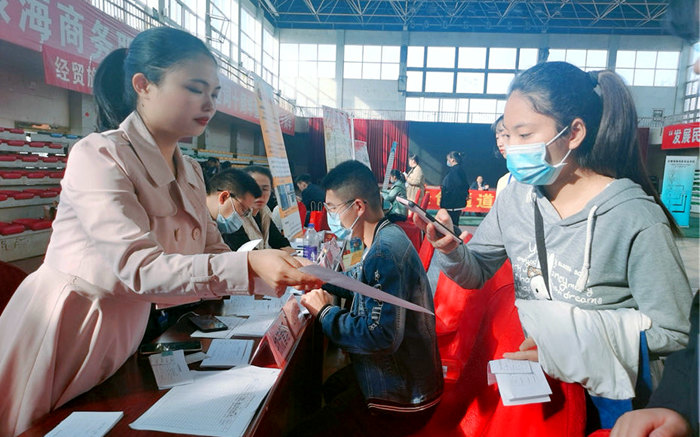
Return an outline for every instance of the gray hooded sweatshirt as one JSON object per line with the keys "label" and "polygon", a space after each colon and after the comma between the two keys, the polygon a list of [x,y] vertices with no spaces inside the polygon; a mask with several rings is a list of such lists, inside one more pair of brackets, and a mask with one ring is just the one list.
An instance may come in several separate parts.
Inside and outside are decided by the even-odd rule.
{"label": "gray hooded sweatshirt", "polygon": [[[563,220],[540,189],[514,181],[504,189],[468,244],[460,246],[449,254],[438,253],[438,261],[443,271],[463,288],[480,288],[500,267],[508,257],[512,262],[516,297],[522,299],[550,299],[567,302],[580,308],[598,310],[624,308],[638,309],[652,320],[652,327],[646,332],[648,345],[653,358],[683,348],[687,343],[692,292],[667,220],[661,208],[635,183],[626,178],[613,181],[578,213]],[[537,202],[543,217],[549,276],[549,293],[544,285],[539,263],[535,235],[533,199]]]}

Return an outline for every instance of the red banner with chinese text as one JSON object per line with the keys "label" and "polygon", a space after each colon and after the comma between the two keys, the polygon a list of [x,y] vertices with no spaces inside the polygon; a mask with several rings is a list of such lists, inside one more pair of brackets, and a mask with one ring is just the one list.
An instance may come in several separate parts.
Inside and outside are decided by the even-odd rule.
{"label": "red banner with chinese text", "polygon": [[[92,82],[96,66],[109,53],[116,48],[128,46],[138,31],[106,14],[83,0],[0,0],[0,39],[43,53],[45,77],[48,84],[92,95]],[[222,87],[218,109],[224,113],[258,124],[257,102],[254,93],[220,74]],[[292,113],[280,109],[280,125],[284,133],[294,136],[295,118]]]}
{"label": "red banner with chinese text", "polygon": [[[496,196],[495,191],[489,190],[469,190],[469,198],[466,205],[463,209],[464,212],[472,212],[487,213],[492,207]],[[426,191],[431,193],[430,201],[427,207],[428,210],[435,210],[439,209],[439,204],[441,195],[440,186],[426,186]]]}
{"label": "red banner with chinese text", "polygon": [[43,56],[45,79],[46,83],[52,85],[87,94],[92,94],[94,76],[98,63],[64,51],[48,46],[43,46]]}
{"label": "red banner with chinese text", "polygon": [[663,132],[661,149],[698,148],[700,147],[700,122],[695,122],[693,123],[689,123],[666,126],[663,128]]}
{"label": "red banner with chinese text", "polygon": [[0,0],[0,39],[37,51],[42,51],[42,47],[50,46],[83,58],[98,62],[114,49],[121,47],[127,47],[138,31],[106,14],[82,0]]}

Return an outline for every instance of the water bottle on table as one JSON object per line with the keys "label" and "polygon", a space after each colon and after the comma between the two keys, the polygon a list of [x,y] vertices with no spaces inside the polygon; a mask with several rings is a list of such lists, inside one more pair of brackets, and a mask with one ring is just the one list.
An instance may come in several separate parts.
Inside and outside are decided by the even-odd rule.
{"label": "water bottle on table", "polygon": [[315,262],[318,254],[318,241],[317,234],[315,230],[314,224],[310,223],[307,227],[303,240],[303,257]]}

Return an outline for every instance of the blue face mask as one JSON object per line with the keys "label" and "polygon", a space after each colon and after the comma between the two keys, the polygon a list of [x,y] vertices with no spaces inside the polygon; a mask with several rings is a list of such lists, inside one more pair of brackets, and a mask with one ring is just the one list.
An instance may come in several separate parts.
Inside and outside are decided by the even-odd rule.
{"label": "blue face mask", "polygon": [[[232,203],[233,211],[230,216],[226,217],[223,216],[220,210],[216,220],[219,231],[223,234],[229,234],[235,232],[242,227],[243,223],[242,219],[235,209]],[[249,210],[244,216],[248,216]],[[232,202],[230,196],[229,198]]]}
{"label": "blue face mask", "polygon": [[565,164],[565,160],[570,155],[571,148],[557,165],[550,164],[546,161],[547,147],[561,136],[568,128],[566,125],[553,139],[546,143],[538,143],[522,145],[508,146],[506,150],[507,167],[515,179],[522,183],[533,185],[551,185],[558,177]]}
{"label": "blue face mask", "polygon": [[328,224],[331,231],[334,234],[340,239],[346,239],[350,237],[353,229],[356,223],[359,218],[359,215],[350,227],[351,228],[345,228],[342,224],[340,220],[340,216],[346,212],[352,207],[352,203],[346,207],[343,211],[334,213],[327,211]]}

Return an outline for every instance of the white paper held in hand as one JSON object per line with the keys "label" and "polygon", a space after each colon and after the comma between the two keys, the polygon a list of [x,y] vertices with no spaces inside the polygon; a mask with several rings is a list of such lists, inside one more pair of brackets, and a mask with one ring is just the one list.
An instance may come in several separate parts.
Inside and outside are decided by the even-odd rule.
{"label": "white paper held in hand", "polygon": [[327,283],[349,290],[374,299],[408,309],[433,315],[434,313],[423,307],[407,301],[368,285],[342,274],[318,265],[310,265],[299,268],[299,270],[316,277]]}
{"label": "white paper held in hand", "polygon": [[487,366],[487,375],[489,386],[496,381],[504,405],[507,406],[547,402],[551,401],[549,395],[552,393],[540,364],[537,362],[533,362],[525,360],[518,360],[503,359],[490,361]]}

